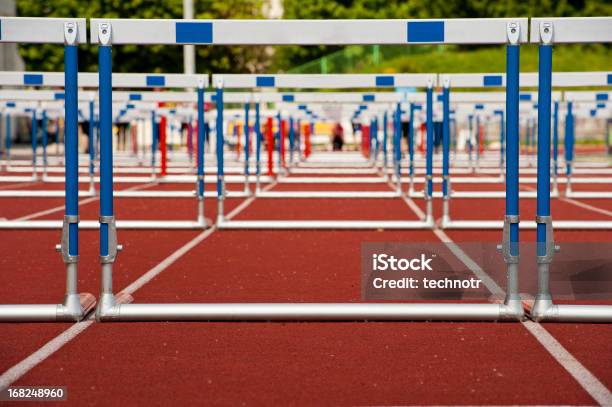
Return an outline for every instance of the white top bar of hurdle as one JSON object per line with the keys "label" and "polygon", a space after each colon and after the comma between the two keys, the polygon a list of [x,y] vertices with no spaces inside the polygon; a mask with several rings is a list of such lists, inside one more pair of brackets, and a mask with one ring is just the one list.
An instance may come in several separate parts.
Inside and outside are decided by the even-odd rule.
{"label": "white top bar of hurdle", "polygon": [[221,82],[224,88],[255,88],[259,87],[272,88],[314,88],[318,89],[327,88],[364,88],[387,87],[426,87],[431,80],[431,86],[436,86],[437,75],[433,74],[290,74],[268,75],[244,74],[212,74],[212,82],[214,86]]}
{"label": "white top bar of hurdle", "polygon": [[[506,87],[506,77],[505,73],[487,73],[483,74],[440,74],[438,84],[443,85],[448,77],[450,88],[456,88],[466,87],[473,88],[485,88]],[[552,87],[559,87],[594,86],[611,86],[612,84],[608,78],[612,78],[612,72],[556,72],[552,74]],[[521,87],[538,87],[538,73],[534,72],[532,73],[521,73],[519,81]]]}
{"label": "white top bar of hurdle", "polygon": [[612,17],[541,17],[531,19],[530,40],[531,43],[541,43],[541,31],[546,26],[552,27],[552,44],[559,43],[608,43],[612,42]]}
{"label": "white top bar of hurdle", "polygon": [[86,19],[82,18],[48,18],[26,17],[0,17],[0,43],[6,42],[11,43],[65,43],[65,23],[71,22],[75,24],[77,29],[76,38],[76,43],[87,43],[86,26]]}
{"label": "white top bar of hurdle", "polygon": [[599,102],[604,103],[612,101],[612,92],[608,91],[565,91],[564,94],[564,101],[589,102]]}
{"label": "white top bar of hurdle", "polygon": [[99,44],[98,30],[100,24],[111,24],[111,44],[209,44],[232,45],[325,45],[374,44],[503,44],[507,42],[507,25],[512,22],[520,26],[520,42],[527,42],[528,18],[502,18],[492,19],[382,20],[189,20],[167,19],[91,19],[91,43]]}
{"label": "white top bar of hurdle", "polygon": [[[122,87],[133,88],[195,88],[199,86],[208,87],[209,83],[209,77],[205,74],[160,74],[138,73],[113,73],[112,80],[113,87],[118,88]],[[21,86],[53,86],[64,87],[64,72],[15,72],[0,72],[0,85]],[[98,80],[99,78],[97,73],[79,73],[78,78],[78,83],[80,87],[98,87]]]}

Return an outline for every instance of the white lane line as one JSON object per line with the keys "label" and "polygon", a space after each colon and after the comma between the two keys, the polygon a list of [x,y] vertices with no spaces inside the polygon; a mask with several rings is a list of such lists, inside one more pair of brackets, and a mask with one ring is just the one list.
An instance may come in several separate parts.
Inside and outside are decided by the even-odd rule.
{"label": "white lane line", "polygon": [[0,190],[4,190],[15,189],[24,188],[32,185],[36,183],[34,182],[23,182],[21,183],[17,183],[5,185],[0,186]]}
{"label": "white lane line", "polygon": [[[95,315],[91,314],[86,320],[73,325],[48,342],[29,356],[9,369],[0,376],[0,392],[8,387],[68,343],[93,324]],[[122,291],[132,294],[175,262],[190,250],[209,236],[216,230],[215,226],[198,235],[174,252],[160,263],[148,271],[132,283]],[[234,217],[255,200],[254,196],[243,202],[226,216],[229,218]],[[272,183],[263,188],[272,188],[275,183]]]}
{"label": "white lane line", "polygon": [[530,321],[524,321],[523,325],[540,343],[571,375],[589,394],[600,406],[612,406],[612,394],[608,388],[600,381],[583,365],[553,337],[553,335],[549,332],[540,324]]}
{"label": "white lane line", "polygon": [[505,291],[474,261],[444,232],[436,227],[433,231],[436,236],[450,249],[452,253],[468,267],[483,283],[493,295],[504,295]]}
{"label": "white lane line", "polygon": [[[612,405],[612,395],[605,385],[600,381],[566,349],[541,325],[532,321],[521,321],[523,326],[527,329],[544,348],[576,381],[588,394],[602,406]],[[446,233],[436,227],[433,231],[435,235],[451,249],[458,259],[462,261],[474,274],[480,278],[493,295],[504,295],[505,291],[475,262],[464,252],[458,246]]]}
{"label": "white lane line", "polygon": [[[217,226],[212,226],[211,228],[201,233],[193,239],[166,258],[160,263],[141,276],[121,291],[130,294],[132,294],[146,284],[179,259],[189,251],[217,230]],[[255,196],[252,196],[239,205],[226,216],[227,219],[231,219],[242,211],[247,207],[255,200]],[[265,191],[271,188],[275,184],[273,183],[261,189]]]}
{"label": "white lane line", "polygon": [[3,391],[29,371],[41,363],[64,346],[65,344],[69,342],[86,329],[94,322],[91,316],[90,318],[82,322],[76,323],[48,342],[29,356],[9,369],[0,376],[0,391]]}
{"label": "white lane line", "polygon": [[[594,212],[603,214],[612,217],[612,212],[586,203],[575,200],[575,199],[559,196],[558,198],[560,201],[569,203],[574,205]],[[526,186],[521,187],[527,190],[532,191],[536,191],[537,189],[532,187]],[[553,224],[554,227],[554,221]]]}
{"label": "white lane line", "polygon": [[[64,210],[65,205],[61,205],[49,209],[37,212],[14,219],[18,221],[28,220],[51,214],[60,211]],[[132,191],[146,189],[151,187],[157,185],[157,183],[150,183],[136,186],[125,189],[127,191]],[[98,200],[100,198],[97,196],[84,199],[79,201],[77,206],[81,206]]]}

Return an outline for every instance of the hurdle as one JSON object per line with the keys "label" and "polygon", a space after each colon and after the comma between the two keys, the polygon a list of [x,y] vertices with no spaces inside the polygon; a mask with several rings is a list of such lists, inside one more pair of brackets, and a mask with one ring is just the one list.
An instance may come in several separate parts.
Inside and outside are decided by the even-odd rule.
{"label": "hurdle", "polygon": [[552,52],[553,44],[574,43],[612,43],[612,17],[599,17],[597,18],[532,18],[530,42],[539,44],[539,71],[538,136],[538,194],[536,215],[537,231],[537,252],[538,290],[531,312],[531,317],[537,321],[602,322],[612,322],[612,306],[596,305],[554,305],[548,284],[550,268],[555,252],[560,249],[554,242],[553,231],[557,223],[552,221],[550,206],[550,175],[551,171],[550,156],[552,65]]}
{"label": "hurdle", "polygon": [[[100,115],[103,146],[101,153],[102,194],[101,205],[101,239],[102,287],[100,300],[96,309],[96,318],[101,321],[144,320],[317,320],[515,320],[523,318],[523,310],[518,295],[515,274],[508,284],[509,293],[504,304],[416,304],[412,303],[392,304],[340,304],[336,303],[268,304],[136,304],[118,303],[113,293],[112,271],[117,252],[117,239],[112,204],[112,140],[110,134],[112,93],[111,76],[111,46],[125,44],[241,44],[246,45],[367,44],[462,43],[507,43],[509,32],[518,56],[518,43],[526,40],[527,18],[519,19],[429,20],[347,20],[325,21],[293,20],[282,21],[246,20],[240,21],[210,20],[206,21],[93,19],[91,23],[91,42],[99,45],[100,99]],[[218,121],[222,114],[222,84],[217,84]],[[518,58],[514,59],[518,76]],[[219,178],[218,189],[223,184]],[[217,149],[221,146],[218,138]]]}
{"label": "hurdle", "polygon": [[[605,109],[606,102],[612,98],[612,92],[592,91],[579,91],[575,92],[565,92],[566,113],[565,118],[565,162],[567,182],[566,186],[565,195],[569,198],[612,198],[612,193],[604,191],[597,192],[593,191],[572,191],[572,182],[578,181],[578,179],[572,179],[572,175],[578,170],[573,169],[574,161],[574,142],[575,136],[574,119],[576,115],[581,113],[574,111],[574,105],[581,104],[587,107],[586,112],[582,112],[584,116],[593,118],[603,113],[606,119],[610,118],[609,111]],[[590,79],[588,83],[592,86],[610,86],[607,79],[612,73],[603,72]],[[553,171],[557,172],[558,167],[555,159],[553,163],[554,166]]]}
{"label": "hurdle", "polygon": [[[505,192],[490,191],[486,192],[452,191],[448,186],[446,192],[443,187],[443,213],[440,224],[442,229],[502,229],[505,225],[503,221],[481,220],[457,220],[451,219],[449,211],[449,203],[451,198],[470,198],[474,197],[485,198],[499,198],[506,197],[509,192],[509,187]],[[586,72],[584,78],[580,78],[581,72],[552,73],[551,86],[562,87],[568,87],[587,86],[583,84],[601,83],[602,72]],[[452,78],[467,87],[477,87],[479,83],[483,84],[487,81],[497,85],[505,85],[507,78],[502,74],[459,74],[455,77],[451,74],[441,81],[450,84]],[[612,221],[585,221],[564,220],[555,222],[555,226],[559,229],[578,230],[608,230],[612,228]],[[519,87],[538,87],[538,77],[533,73],[524,73],[519,75],[519,81],[524,81]],[[524,102],[526,107],[532,104],[540,105],[539,101],[540,95],[522,92],[519,96],[519,103]],[[519,224],[519,229],[537,229],[537,222],[531,221],[524,221]],[[518,193],[521,198],[537,198],[538,192],[522,191]],[[582,183],[593,181],[606,183],[611,181],[607,178],[597,179],[586,178],[577,180]],[[558,182],[571,182],[569,177],[557,179],[552,170],[551,175],[554,185]],[[459,97],[465,101],[473,101],[477,95],[468,94]],[[562,99],[563,94],[551,91],[551,97],[557,101]],[[488,102],[500,100],[492,93],[487,97],[482,97]],[[443,147],[443,164],[448,161],[449,151]],[[520,183],[534,182],[530,179],[518,178]],[[559,197],[558,191],[553,188],[550,196]],[[506,143],[509,143],[509,134],[506,122]],[[449,175],[448,165],[443,171],[448,179]],[[489,179],[478,178],[477,181],[489,182]],[[553,146],[553,155],[558,147]],[[507,150],[506,148],[506,161],[508,164]],[[508,185],[508,178],[506,173],[506,181]],[[443,99],[443,103],[450,103]],[[484,101],[480,99],[479,104]],[[584,197],[589,197],[586,193]]]}
{"label": "hurdle", "polygon": [[[396,86],[409,87],[423,87],[427,85],[427,79],[436,75],[424,74],[312,74],[299,75],[297,74],[271,75],[227,74],[212,74],[212,83],[223,83],[223,89],[239,88],[258,89],[332,89],[387,88]],[[313,103],[358,103],[360,107],[372,103],[386,103],[398,101],[398,96],[391,93],[387,95],[383,93],[326,93],[320,94],[311,92],[299,94],[283,93],[278,101],[286,104],[293,103],[300,103],[298,110],[307,111],[307,107],[313,110]],[[269,191],[261,192],[256,191],[256,196],[263,198],[348,198],[352,197],[371,198],[387,198],[399,196],[399,193],[346,191],[341,193],[335,192],[304,192],[300,191],[290,192]],[[290,139],[289,174],[293,169],[292,165],[295,147],[290,126],[289,141]],[[282,122],[281,115],[284,105],[280,104],[278,118],[280,127]],[[246,160],[245,169],[248,169],[248,154]],[[282,153],[279,148],[278,155],[280,161]],[[246,181],[244,190],[248,190],[248,181]],[[256,183],[260,175],[257,171],[256,176]],[[279,161],[279,169],[283,166]],[[259,136],[255,142],[260,142]],[[280,141],[279,147],[284,143]],[[298,139],[298,148],[300,144]]]}
{"label": "hurdle", "polygon": [[[403,74],[393,75],[360,74],[316,75],[234,75],[213,75],[213,80],[217,85],[217,129],[222,128],[224,88],[276,87],[281,88],[357,88],[401,86],[428,86],[431,90],[436,77],[428,74],[412,75]],[[218,142],[217,146],[218,182],[218,211],[217,226],[222,229],[324,229],[335,228],[344,229],[381,228],[381,223],[370,221],[273,221],[269,220],[257,221],[237,221],[225,219],[223,208],[224,192],[222,149]],[[266,198],[384,198],[401,197],[401,190],[398,184],[398,192],[362,192],[358,191],[328,192],[312,192],[300,191],[294,192],[262,191],[256,196]],[[402,229],[429,228],[433,223],[431,202],[428,206],[426,219],[418,221],[392,221],[383,223],[385,227]],[[279,159],[278,166],[280,170],[283,166],[282,158],[284,142],[281,135],[278,150]],[[375,99],[373,95],[362,95],[362,101],[373,102]],[[295,96],[283,95],[283,102],[295,102]],[[279,108],[279,129],[282,125]],[[396,175],[399,183],[399,170]],[[348,179],[348,181],[356,182],[356,180]]]}
{"label": "hurdle", "polygon": [[[204,217],[204,156],[203,147],[204,97],[204,90],[208,85],[208,76],[202,75],[170,74],[166,75],[132,74],[113,74],[114,87],[130,88],[171,87],[196,88],[196,96],[191,95],[189,101],[194,101],[198,103],[198,152],[197,175],[180,178],[187,182],[195,182],[195,192],[159,191],[121,191],[117,195],[129,198],[158,197],[183,197],[196,198],[198,202],[195,220],[148,221],[142,220],[126,220],[115,223],[113,227],[129,229],[203,229],[209,227],[211,222]],[[0,224],[0,229],[56,229],[63,226],[60,222],[49,220],[28,220],[24,221],[2,220]],[[61,191],[5,191],[0,192],[0,197],[18,196],[27,197],[38,197],[61,196]],[[64,83],[63,79],[59,77],[59,73],[36,73],[41,84],[56,85]],[[135,92],[125,93],[117,94],[120,103],[129,100],[131,105],[142,101],[142,93]],[[82,80],[81,87],[98,87],[98,78],[96,74],[82,74],[77,77]],[[76,188],[75,193],[81,196],[93,196],[90,191],[78,191],[78,183],[81,179],[78,175],[78,150],[75,158]],[[155,177],[124,177],[124,181],[143,183],[154,181]],[[82,229],[96,229],[100,227],[100,222],[84,222],[80,223]],[[90,184],[94,182],[93,172],[93,162],[90,160],[90,172],[89,176]],[[174,100],[187,100],[185,95],[169,97]],[[93,100],[88,95],[87,99],[91,110]],[[62,177],[55,177],[53,181],[62,182]],[[54,92],[51,97],[58,98],[61,94]],[[148,101],[159,101],[149,95]],[[111,120],[114,115],[111,103]],[[172,176],[167,176],[168,183],[172,180]],[[18,78],[29,74],[18,74]],[[100,177],[101,187],[103,177]],[[156,98],[163,99],[163,95]]]}
{"label": "hurdle", "polygon": [[47,43],[64,44],[65,106],[66,123],[65,128],[66,145],[65,154],[66,163],[65,186],[66,208],[62,224],[61,243],[55,248],[61,253],[66,269],[66,291],[63,302],[58,304],[20,304],[0,305],[0,321],[5,322],[18,321],[22,322],[39,321],[79,321],[95,306],[95,298],[90,294],[79,294],[77,288],[77,267],[79,258],[78,243],[79,218],[78,213],[77,131],[78,111],[78,44],[86,42],[86,19],[2,17],[0,21],[2,31],[0,37],[0,42],[27,43]]}

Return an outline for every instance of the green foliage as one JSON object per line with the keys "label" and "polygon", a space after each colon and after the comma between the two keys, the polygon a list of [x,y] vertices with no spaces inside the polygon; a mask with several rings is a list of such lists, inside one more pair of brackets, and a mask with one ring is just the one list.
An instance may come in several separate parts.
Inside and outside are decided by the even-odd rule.
{"label": "green foliage", "polygon": [[[51,0],[45,1],[17,0],[17,11],[19,16],[99,18],[182,18],[182,0]],[[182,46],[149,46],[125,45],[113,48],[113,71],[118,72],[166,72],[170,73],[183,71],[183,59]],[[262,68],[268,59],[260,47],[227,47],[197,46],[196,51],[196,67],[199,72],[247,72]],[[217,18],[227,19],[261,18],[261,0],[194,0],[194,18],[206,19]],[[28,70],[55,71],[63,69],[63,46],[45,44],[21,45],[19,49]],[[79,54],[79,71],[97,71],[97,46],[83,45]]]}
{"label": "green foliage", "polygon": [[[559,17],[576,16],[607,16],[612,14],[612,3],[598,0],[510,0],[504,1],[488,0],[323,0],[284,0],[285,19],[352,18],[376,19],[441,18],[478,18],[555,16]],[[285,47],[277,51],[274,68],[285,70],[301,65],[337,50],[337,47]]]}
{"label": "green foliage", "polygon": [[[382,62],[380,66],[369,65],[359,71],[366,72],[374,72],[378,71],[404,73],[424,73],[435,72],[454,73],[471,72],[475,73],[498,72],[504,72],[506,60],[505,47],[489,47],[472,50],[467,50],[456,47],[448,46],[441,49],[416,56],[400,56]],[[603,45],[561,45],[554,48],[553,65],[553,70],[557,72],[570,71],[602,71],[610,69],[609,48]],[[521,72],[536,72],[538,68],[538,46],[526,45],[521,47]]]}

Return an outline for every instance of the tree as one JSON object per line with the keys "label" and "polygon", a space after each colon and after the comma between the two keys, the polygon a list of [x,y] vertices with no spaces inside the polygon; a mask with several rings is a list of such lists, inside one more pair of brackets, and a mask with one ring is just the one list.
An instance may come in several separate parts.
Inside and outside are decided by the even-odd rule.
{"label": "tree", "polygon": [[[71,0],[57,0],[42,2],[27,0],[17,0],[18,16],[101,18],[139,18],[143,19],[164,18],[182,18],[182,0],[91,0],[87,1]],[[122,45],[113,48],[113,72],[160,72],[175,73],[183,71],[182,47],[178,46],[154,45],[150,46]],[[197,70],[202,73],[221,72],[246,72],[264,69],[270,57],[258,47],[197,46],[196,59]],[[261,18],[261,0],[194,0],[194,18],[203,19],[218,18],[222,19]],[[63,49],[62,45],[40,44],[20,45],[20,53],[25,62],[27,70],[53,71],[63,70]],[[97,46],[81,45],[79,55],[79,71],[97,71]]]}

